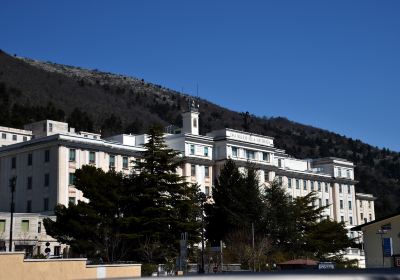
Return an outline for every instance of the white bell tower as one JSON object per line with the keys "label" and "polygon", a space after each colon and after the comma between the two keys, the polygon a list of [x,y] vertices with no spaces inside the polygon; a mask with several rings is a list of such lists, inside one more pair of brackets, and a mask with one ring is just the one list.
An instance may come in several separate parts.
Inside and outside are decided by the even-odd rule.
{"label": "white bell tower", "polygon": [[199,106],[198,104],[196,105],[194,100],[189,100],[189,111],[182,113],[183,125],[182,132],[185,133],[189,133],[195,135],[199,135]]}

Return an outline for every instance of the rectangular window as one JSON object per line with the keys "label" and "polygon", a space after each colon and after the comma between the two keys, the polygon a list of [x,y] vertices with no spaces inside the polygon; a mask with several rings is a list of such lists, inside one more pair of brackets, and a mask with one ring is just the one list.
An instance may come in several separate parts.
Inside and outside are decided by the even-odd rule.
{"label": "rectangular window", "polygon": [[54,255],[56,256],[60,256],[61,252],[61,246],[54,246]]}
{"label": "rectangular window", "polygon": [[340,216],[341,220],[341,222],[344,222],[344,216]]}
{"label": "rectangular window", "polygon": [[208,157],[209,153],[208,151],[208,147],[204,147],[204,156]]}
{"label": "rectangular window", "polygon": [[367,223],[368,222],[367,218],[364,218],[364,223]]}
{"label": "rectangular window", "polygon": [[342,185],[343,184],[339,184],[339,193],[342,193],[343,192]]}
{"label": "rectangular window", "polygon": [[17,141],[17,135],[12,135],[12,139],[13,141]]}
{"label": "rectangular window", "polygon": [[2,219],[4,220],[0,220],[0,233],[5,232],[6,220]]}
{"label": "rectangular window", "polygon": [[343,209],[343,200],[340,200],[340,209]]}
{"label": "rectangular window", "polygon": [[53,130],[53,124],[51,123],[49,123],[49,132],[52,132]]}
{"label": "rectangular window", "polygon": [[371,201],[368,201],[368,208],[371,208]]}
{"label": "rectangular window", "polygon": [[305,180],[303,180],[303,190],[307,190],[307,181]]}
{"label": "rectangular window", "polygon": [[268,171],[264,170],[264,182],[270,181],[269,180],[269,175]]}
{"label": "rectangular window", "polygon": [[251,150],[245,150],[246,152],[246,158],[249,159],[255,159],[255,152]]}
{"label": "rectangular window", "polygon": [[7,139],[7,134],[6,133],[2,133],[2,139]]}
{"label": "rectangular window", "polygon": [[28,190],[32,189],[32,177],[30,176],[28,177],[27,178],[27,188]]}
{"label": "rectangular window", "polygon": [[73,172],[69,173],[69,185],[75,185],[76,179],[75,173],[71,173]]}
{"label": "rectangular window", "polygon": [[359,204],[361,209],[363,207],[363,203],[360,199],[360,203]]}
{"label": "rectangular window", "polygon": [[296,189],[300,189],[300,180],[298,179],[296,179]]}
{"label": "rectangular window", "polygon": [[123,169],[128,169],[128,166],[129,162],[128,157],[123,157]]}
{"label": "rectangular window", "polygon": [[342,172],[341,168],[338,168],[338,177],[342,177]]}
{"label": "rectangular window", "polygon": [[311,181],[311,191],[312,191],[316,190],[314,188],[314,183],[315,182]]}
{"label": "rectangular window", "polygon": [[23,141],[26,142],[28,140],[26,136],[23,136]]}
{"label": "rectangular window", "polygon": [[353,225],[353,219],[350,215],[349,220],[350,225]]}
{"label": "rectangular window", "polygon": [[89,164],[95,164],[96,156],[95,152],[94,151],[90,151],[89,154]]}
{"label": "rectangular window", "polygon": [[196,176],[196,165],[191,165],[191,176],[194,176],[192,177]]}
{"label": "rectangular window", "polygon": [[264,151],[263,156],[263,160],[267,162],[270,162],[270,153],[265,153]]}
{"label": "rectangular window", "polygon": [[69,149],[69,161],[71,162],[75,162],[76,160],[76,150],[74,149]]}
{"label": "rectangular window", "polygon": [[14,169],[16,168],[16,157],[13,157],[11,160],[11,168]]}
{"label": "rectangular window", "polygon": [[328,192],[329,190],[328,186],[330,186],[328,184],[330,183],[325,183],[325,192]]}
{"label": "rectangular window", "polygon": [[282,159],[278,159],[278,167],[282,167]]}
{"label": "rectangular window", "polygon": [[114,155],[110,155],[109,158],[109,168],[115,168],[115,157]]}
{"label": "rectangular window", "polygon": [[190,147],[190,154],[193,155],[195,154],[195,145],[191,144]]}
{"label": "rectangular window", "polygon": [[329,204],[329,199],[326,199],[326,201],[325,205],[328,206]]}
{"label": "rectangular window", "polygon": [[42,222],[38,222],[38,233],[41,233],[42,226]]}
{"label": "rectangular window", "polygon": [[347,185],[348,193],[349,194],[351,194],[351,185]]}
{"label": "rectangular window", "polygon": [[28,153],[27,164],[29,166],[31,166],[33,161],[33,156],[31,152],[29,155]]}
{"label": "rectangular window", "polygon": [[76,202],[76,197],[69,197],[69,204],[74,204],[75,206]]}
{"label": "rectangular window", "polygon": [[283,183],[283,179],[281,175],[280,177],[279,175],[278,180],[279,185],[281,185],[281,187]]}
{"label": "rectangular window", "polygon": [[290,178],[288,178],[288,188],[291,188],[292,186],[292,179]]}
{"label": "rectangular window", "polygon": [[44,160],[45,162],[49,162],[50,160],[50,150],[45,150],[45,156]]}
{"label": "rectangular window", "polygon": [[351,178],[351,172],[349,168],[347,171],[347,178]]}
{"label": "rectangular window", "polygon": [[31,210],[32,202],[33,201],[29,200],[27,202],[26,212],[28,213],[32,213],[31,212],[32,208]]}
{"label": "rectangular window", "polygon": [[209,178],[209,166],[205,166],[205,177],[208,178]]}
{"label": "rectangular window", "polygon": [[49,173],[46,173],[44,176],[44,186],[47,187],[49,186]]}
{"label": "rectangular window", "polygon": [[44,211],[48,211],[49,209],[49,199],[48,198],[44,198],[43,203],[44,208],[43,206]]}
{"label": "rectangular window", "polygon": [[350,201],[348,201],[348,209],[351,210],[352,210],[352,202]]}
{"label": "rectangular window", "polygon": [[318,191],[321,192],[321,182],[318,182]]}
{"label": "rectangular window", "polygon": [[21,223],[21,232],[29,232],[29,220],[22,220]]}
{"label": "rectangular window", "polygon": [[364,217],[363,213],[360,213],[360,217],[362,221],[364,218]]}
{"label": "rectangular window", "polygon": [[369,214],[369,221],[372,221],[372,214]]}
{"label": "rectangular window", "polygon": [[238,157],[238,151],[237,147],[232,147],[232,157]]}
{"label": "rectangular window", "polygon": [[205,188],[205,192],[206,196],[209,196],[210,194],[210,187],[206,186]]}
{"label": "rectangular window", "polygon": [[322,207],[322,199],[320,197],[318,203],[319,201],[319,207]]}

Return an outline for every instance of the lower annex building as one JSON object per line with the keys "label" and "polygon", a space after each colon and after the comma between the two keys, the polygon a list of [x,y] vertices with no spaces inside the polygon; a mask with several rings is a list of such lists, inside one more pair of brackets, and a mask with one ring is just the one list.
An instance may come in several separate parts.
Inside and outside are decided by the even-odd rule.
{"label": "lower annex building", "polygon": [[[187,178],[189,182],[198,183],[205,194],[212,196],[213,182],[227,158],[232,159],[243,169],[248,161],[254,163],[259,171],[260,184],[269,185],[274,179],[278,180],[292,197],[303,196],[312,191],[317,193],[316,205],[329,205],[325,212],[326,217],[339,222],[343,221],[348,229],[355,226],[375,219],[374,204],[375,197],[369,194],[356,193],[354,173],[354,163],[338,158],[296,159],[274,146],[274,138],[227,128],[210,132],[206,135],[199,135],[199,111],[193,107],[188,111],[183,113],[183,127],[170,133],[164,133],[167,146],[181,152],[187,161],[178,172]],[[74,172],[86,164],[93,165],[106,171],[112,169],[126,173],[131,172],[131,163],[143,149],[141,145],[147,142],[147,134],[139,135],[122,134],[103,139],[99,134],[86,132],[77,132],[66,123],[46,120],[26,125],[23,132],[27,135],[33,135],[30,139],[22,138],[0,148],[0,212],[0,239],[4,239],[4,246],[8,248],[6,236],[9,229],[9,219],[5,218],[10,208],[11,193],[9,183],[11,178],[16,177],[15,202],[15,210],[19,213],[37,213],[42,216],[51,214],[55,205],[62,204],[75,203],[79,200],[85,200],[81,192],[74,187]],[[32,245],[40,248],[34,252],[42,252],[44,247],[32,234]],[[29,220],[21,217],[20,221],[15,221],[15,227],[26,229],[17,224]],[[38,225],[40,218],[36,217],[32,224]],[[24,239],[30,239],[29,233],[24,232]],[[52,252],[60,251],[52,247]]]}

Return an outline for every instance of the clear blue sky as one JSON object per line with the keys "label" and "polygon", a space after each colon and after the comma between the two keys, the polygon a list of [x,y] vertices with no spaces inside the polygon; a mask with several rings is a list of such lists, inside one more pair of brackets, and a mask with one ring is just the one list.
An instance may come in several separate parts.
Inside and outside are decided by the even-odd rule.
{"label": "clear blue sky", "polygon": [[196,95],[196,83],[201,97],[237,111],[247,111],[260,116],[284,116],[295,121],[327,129],[378,146],[400,151],[399,105],[400,101],[400,1],[393,0],[327,1],[284,0],[268,1],[183,1],[162,0],[124,1],[82,1],[33,1],[3,0],[0,4],[0,48],[9,53],[32,58],[135,76],[177,90]]}

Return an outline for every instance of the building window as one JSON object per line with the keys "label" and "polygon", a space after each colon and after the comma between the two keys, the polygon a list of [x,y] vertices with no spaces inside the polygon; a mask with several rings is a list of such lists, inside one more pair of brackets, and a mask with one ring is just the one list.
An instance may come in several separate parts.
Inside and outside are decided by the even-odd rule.
{"label": "building window", "polygon": [[209,153],[208,147],[204,147],[204,156],[208,157]]}
{"label": "building window", "polygon": [[314,183],[315,182],[311,181],[311,191],[314,191]]}
{"label": "building window", "polygon": [[13,157],[11,160],[11,168],[14,169],[16,168],[16,157]]}
{"label": "building window", "polygon": [[364,217],[364,223],[367,223],[368,222],[366,217],[365,219]]}
{"label": "building window", "polygon": [[76,181],[76,178],[75,173],[69,173],[69,185],[75,185]]}
{"label": "building window", "polygon": [[360,199],[359,204],[361,209],[363,207],[363,203]]}
{"label": "building window", "polygon": [[249,159],[255,159],[255,155],[254,151],[250,150],[245,150],[246,152],[246,158]]}
{"label": "building window", "polygon": [[282,167],[282,159],[278,159],[278,167]]}
{"label": "building window", "polygon": [[53,124],[51,123],[49,123],[49,132],[52,132],[53,130]]}
{"label": "building window", "polygon": [[128,169],[128,164],[129,162],[128,157],[123,157],[123,169]]}
{"label": "building window", "polygon": [[232,147],[232,157],[238,157],[238,148],[236,147]]}
{"label": "building window", "polygon": [[329,190],[328,185],[329,187],[328,183],[325,183],[325,192],[328,192]]}
{"label": "building window", "polygon": [[318,184],[318,191],[321,192],[321,182],[316,183]]}
{"label": "building window", "polygon": [[69,149],[69,161],[71,162],[75,162],[76,160],[76,150],[74,149]]}
{"label": "building window", "polygon": [[290,178],[288,178],[288,188],[291,188],[292,186],[292,179]]}
{"label": "building window", "polygon": [[33,201],[29,200],[27,202],[26,212],[28,213],[32,213],[31,212],[32,208],[31,210],[32,202]]}
{"label": "building window", "polygon": [[296,179],[296,189],[300,189],[300,180],[298,179]]}
{"label": "building window", "polygon": [[38,233],[41,233],[42,226],[42,222],[38,222]]}
{"label": "building window", "polygon": [[49,173],[46,173],[44,176],[44,186],[47,187],[49,186]]}
{"label": "building window", "polygon": [[191,176],[194,176],[192,177],[196,176],[196,165],[191,165]]}
{"label": "building window", "polygon": [[7,139],[7,134],[6,133],[2,133],[2,139]]}
{"label": "building window", "polygon": [[0,220],[0,233],[5,232],[6,220],[2,219],[4,220]]}
{"label": "building window", "polygon": [[89,154],[89,164],[95,164],[96,156],[95,152],[94,151],[90,151]]}
{"label": "building window", "polygon": [[342,172],[341,168],[338,168],[338,177],[342,177]]}
{"label": "building window", "polygon": [[208,178],[209,178],[209,166],[205,166],[205,177]]}
{"label": "building window", "polygon": [[343,209],[343,200],[340,200],[340,209]]}
{"label": "building window", "polygon": [[348,209],[351,210],[352,210],[352,202],[350,201],[348,201]]}
{"label": "building window", "polygon": [[205,187],[205,192],[206,196],[209,196],[210,194],[210,187],[208,186]]}
{"label": "building window", "polygon": [[368,208],[371,208],[371,201],[368,201]]}
{"label": "building window", "polygon": [[322,207],[322,200],[323,199],[319,198],[319,207]]}
{"label": "building window", "polygon": [[263,160],[267,162],[270,162],[270,153],[267,153],[263,152]]}
{"label": "building window", "polygon": [[17,141],[17,135],[12,135],[12,139],[13,141]]}
{"label": "building window", "polygon": [[76,197],[69,197],[69,204],[74,204],[75,206],[76,202]]}
{"label": "building window", "polygon": [[329,199],[326,199],[325,203],[326,201],[325,205],[328,206],[329,204]]}
{"label": "building window", "polygon": [[353,220],[352,216],[349,216],[349,221],[350,225],[353,225]]}
{"label": "building window", "polygon": [[351,185],[347,185],[347,188],[348,194],[351,194]]}
{"label": "building window", "polygon": [[23,141],[26,142],[28,140],[26,136],[23,136]]}
{"label": "building window", "polygon": [[369,221],[372,221],[372,214],[369,214]]}
{"label": "building window", "polygon": [[364,217],[363,213],[360,213],[360,217],[362,221],[364,218]]}
{"label": "building window", "polygon": [[197,120],[195,117],[193,120],[193,127],[196,128],[197,128]]}
{"label": "building window", "polygon": [[61,246],[54,246],[54,255],[56,256],[60,256],[61,252]]}
{"label": "building window", "polygon": [[307,181],[305,180],[303,180],[303,190],[307,190]]}
{"label": "building window", "polygon": [[191,144],[190,147],[190,154],[193,155],[195,154],[195,145]]}
{"label": "building window", "polygon": [[47,162],[51,161],[50,160],[50,150],[45,150],[45,157],[44,161]]}
{"label": "building window", "polygon": [[349,168],[347,171],[347,178],[351,178],[351,172]]}
{"label": "building window", "polygon": [[344,216],[340,216],[341,222],[344,222]]}
{"label": "building window", "polygon": [[283,179],[282,176],[279,176],[278,178],[278,182],[281,187],[283,183]]}
{"label": "building window", "polygon": [[29,166],[31,166],[33,161],[33,156],[31,152],[29,155],[28,153],[27,164]]}
{"label": "building window", "polygon": [[48,211],[49,209],[49,199],[48,198],[44,198],[43,203],[44,208],[43,206],[44,211]]}
{"label": "building window", "polygon": [[114,155],[110,155],[109,158],[109,168],[115,168],[115,157]]}
{"label": "building window", "polygon": [[339,193],[342,193],[343,192],[342,185],[343,184],[339,184]]}
{"label": "building window", "polygon": [[32,177],[30,176],[28,177],[27,178],[27,188],[28,190],[32,189]]}
{"label": "building window", "polygon": [[21,232],[29,232],[29,220],[22,220],[21,223]]}

